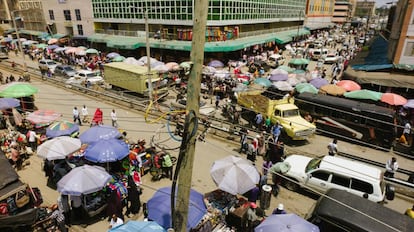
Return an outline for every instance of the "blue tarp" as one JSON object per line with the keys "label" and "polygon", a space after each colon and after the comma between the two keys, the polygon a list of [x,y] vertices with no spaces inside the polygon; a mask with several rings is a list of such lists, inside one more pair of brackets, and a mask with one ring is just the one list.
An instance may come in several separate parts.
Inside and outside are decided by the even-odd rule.
{"label": "blue tarp", "polygon": [[370,47],[368,55],[365,58],[364,63],[360,64],[352,65],[352,69],[362,71],[371,71],[387,69],[393,68],[393,64],[389,62],[388,58],[387,57],[388,45],[388,41],[383,38],[384,37],[379,36],[375,38]]}

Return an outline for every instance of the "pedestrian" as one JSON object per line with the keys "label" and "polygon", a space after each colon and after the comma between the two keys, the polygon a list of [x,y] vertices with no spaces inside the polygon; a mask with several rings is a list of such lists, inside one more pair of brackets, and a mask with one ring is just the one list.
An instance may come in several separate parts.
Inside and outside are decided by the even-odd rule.
{"label": "pedestrian", "polygon": [[272,214],[277,214],[275,215],[280,214],[287,214],[287,213],[284,209],[284,205],[281,203],[279,203],[277,208],[273,210]]}
{"label": "pedestrian", "polygon": [[403,136],[404,135],[406,140],[407,140],[409,146],[411,143],[411,125],[409,121],[407,121],[404,126],[403,132]]}
{"label": "pedestrian", "polygon": [[278,123],[280,122],[276,122],[275,126],[274,124],[271,130],[272,135],[274,140],[274,143],[277,143],[279,139],[281,132],[282,126]]}
{"label": "pedestrian", "polygon": [[172,169],[173,167],[170,154],[165,152],[161,154],[162,163],[161,164],[163,172],[164,175],[171,180],[172,180]]}
{"label": "pedestrian", "polygon": [[261,113],[259,113],[261,112],[257,113],[254,120],[256,128],[259,128],[259,130],[263,121],[263,117]]}
{"label": "pedestrian", "polygon": [[66,224],[70,226],[71,224],[71,219],[70,221],[71,214],[69,202],[69,198],[68,195],[62,194],[61,194],[57,200],[59,209],[61,209],[65,218],[65,224]]}
{"label": "pedestrian", "polygon": [[250,191],[249,189],[248,196],[248,201],[253,203],[257,203],[256,202],[259,198],[260,189],[259,188],[257,184],[255,185],[257,186],[253,187]]}
{"label": "pedestrian", "polygon": [[119,226],[123,225],[123,223],[124,223],[122,219],[116,216],[116,214],[113,214],[110,221],[109,228],[110,229],[115,228]]}
{"label": "pedestrian", "polygon": [[328,149],[328,153],[330,156],[334,156],[336,155],[338,151],[337,148],[338,148],[337,145],[337,139],[335,139],[330,143],[329,143],[327,147]]}
{"label": "pedestrian", "polygon": [[132,176],[130,175],[128,175],[128,182],[127,186],[128,194],[126,208],[127,208],[126,212],[126,216],[129,217],[129,214],[134,214],[134,215],[139,213],[141,206],[140,198],[141,192],[139,189],[139,188],[134,181]]}
{"label": "pedestrian", "polygon": [[240,149],[239,153],[246,152],[247,150],[248,145],[247,142],[247,136],[249,132],[250,131],[245,128],[242,128],[240,131]]}
{"label": "pedestrian", "polygon": [[216,110],[219,108],[220,96],[218,95],[216,95],[216,99],[215,104]]}
{"label": "pedestrian", "polygon": [[88,116],[89,118],[88,110],[86,106],[87,105],[83,105],[81,112],[82,114],[82,122],[85,123],[89,123],[89,119]]}
{"label": "pedestrian", "polygon": [[75,124],[77,120],[79,124],[81,126],[82,126],[82,122],[81,121],[79,112],[76,106],[73,108],[73,120]]}
{"label": "pedestrian", "polygon": [[406,210],[404,215],[406,215],[413,219],[414,219],[414,206],[413,204],[412,208],[409,208]]}
{"label": "pedestrian", "polygon": [[111,113],[112,126],[116,128],[118,127],[117,119],[117,115],[115,111],[115,109],[113,109]]}
{"label": "pedestrian", "polygon": [[71,206],[73,213],[74,217],[74,221],[76,221],[78,222],[83,219],[82,199],[82,197],[81,196],[77,196],[71,195],[70,198],[71,202]]}
{"label": "pedestrian", "polygon": [[387,161],[385,166],[386,170],[384,174],[384,176],[390,178],[394,178],[394,175],[396,171],[397,171],[399,167],[397,161],[398,160],[394,157],[391,158],[391,159]]}
{"label": "pedestrian", "polygon": [[51,206],[52,214],[51,213],[51,218],[55,219],[55,220],[60,232],[66,232],[67,230],[66,226],[65,225],[65,217],[63,213],[63,210],[59,208],[57,204],[55,204]]}
{"label": "pedestrian", "polygon": [[31,149],[33,153],[36,152],[37,148],[37,137],[36,132],[32,129],[30,129],[27,133],[26,137],[28,138],[28,142]]}
{"label": "pedestrian", "polygon": [[256,149],[253,143],[253,141],[250,143],[248,143],[248,146],[246,154],[247,154],[247,159],[251,161],[254,164],[256,160]]}

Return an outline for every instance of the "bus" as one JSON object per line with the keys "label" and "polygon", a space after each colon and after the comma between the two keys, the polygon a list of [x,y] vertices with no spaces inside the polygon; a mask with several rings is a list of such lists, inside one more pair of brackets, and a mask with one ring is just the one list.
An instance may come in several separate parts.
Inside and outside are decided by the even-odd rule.
{"label": "bus", "polygon": [[8,59],[8,54],[7,47],[3,45],[0,45],[0,60]]}
{"label": "bus", "polygon": [[345,140],[359,141],[388,149],[392,147],[396,137],[396,127],[395,123],[396,114],[394,110],[384,107],[343,98],[319,94],[315,94],[304,92],[295,96],[295,102],[299,108],[302,114],[309,114],[311,115],[318,130],[326,134],[342,138]]}

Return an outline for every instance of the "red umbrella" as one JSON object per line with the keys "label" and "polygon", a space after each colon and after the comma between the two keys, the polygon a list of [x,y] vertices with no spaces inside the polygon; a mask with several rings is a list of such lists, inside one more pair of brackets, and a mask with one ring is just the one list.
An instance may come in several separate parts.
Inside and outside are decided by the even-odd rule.
{"label": "red umbrella", "polygon": [[62,116],[62,114],[52,110],[38,110],[28,114],[26,118],[29,121],[38,126],[42,126],[47,125],[54,121],[60,117]]}
{"label": "red umbrella", "polygon": [[390,105],[403,105],[407,103],[408,101],[408,100],[400,95],[392,93],[384,93],[381,98],[380,100]]}
{"label": "red umbrella", "polygon": [[348,91],[362,90],[361,89],[361,88],[359,84],[354,81],[350,80],[342,80],[338,82],[337,81],[336,85],[340,86],[347,90]]}

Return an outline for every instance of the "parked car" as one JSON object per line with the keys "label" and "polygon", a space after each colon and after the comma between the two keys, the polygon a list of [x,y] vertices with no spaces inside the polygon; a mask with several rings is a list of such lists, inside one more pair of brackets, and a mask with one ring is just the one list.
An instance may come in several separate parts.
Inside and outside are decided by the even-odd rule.
{"label": "parked car", "polygon": [[383,177],[383,173],[381,169],[359,162],[335,156],[328,156],[313,158],[300,155],[290,155],[284,161],[291,165],[290,169],[285,175],[290,179],[283,184],[290,190],[294,191],[299,189],[299,187],[305,187],[325,194],[330,189],[338,189],[343,190],[361,197],[366,195],[367,199],[376,202],[382,202],[387,194],[387,198],[392,201],[392,197],[388,197],[393,195],[393,187],[386,187]]}
{"label": "parked car", "polygon": [[267,61],[267,64],[272,68],[276,68],[280,65],[283,65],[285,60],[280,54],[274,54],[270,56],[269,57]]}
{"label": "parked car", "polygon": [[88,70],[78,70],[73,77],[69,78],[66,82],[68,84],[81,84],[86,82],[89,81],[92,85],[97,84],[101,84],[105,81],[104,80],[100,75],[100,72],[96,72]]}
{"label": "parked car", "polygon": [[329,53],[323,57],[324,63],[327,64],[332,64],[338,62],[339,56],[338,58],[337,54],[333,53]]}
{"label": "parked car", "polygon": [[47,70],[50,70],[52,74],[54,74],[56,66],[59,64],[54,61],[49,59],[41,59],[43,60],[39,60],[39,69],[42,71],[47,72]]}
{"label": "parked car", "polygon": [[72,77],[76,74],[76,70],[72,67],[68,65],[57,65],[54,71],[55,75],[59,75],[68,78]]}

